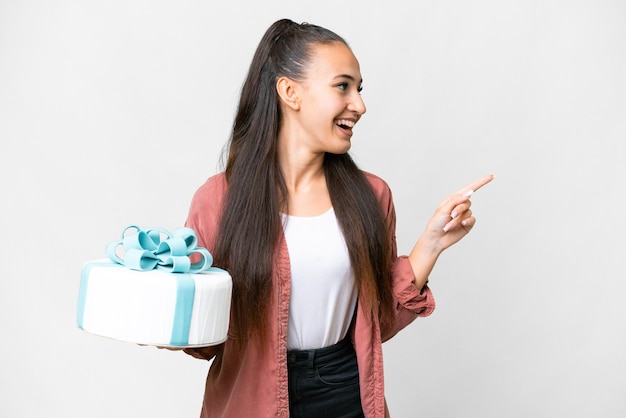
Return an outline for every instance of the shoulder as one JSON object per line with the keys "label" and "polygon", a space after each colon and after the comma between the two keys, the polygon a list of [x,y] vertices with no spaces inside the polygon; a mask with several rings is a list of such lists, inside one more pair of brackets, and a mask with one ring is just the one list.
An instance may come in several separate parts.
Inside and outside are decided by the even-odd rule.
{"label": "shoulder", "polygon": [[363,171],[363,174],[370,184],[373,190],[379,201],[384,203],[388,202],[392,200],[391,190],[387,182],[380,177],[376,175],[369,172]]}
{"label": "shoulder", "polygon": [[213,193],[222,194],[226,191],[227,183],[225,173],[221,172],[208,178],[200,187],[196,193]]}
{"label": "shoulder", "polygon": [[192,203],[192,207],[221,206],[222,201],[227,189],[227,182],[224,173],[218,173],[208,178],[196,191],[193,196]]}
{"label": "shoulder", "polygon": [[387,182],[380,177],[370,172],[365,171],[361,171],[366,178],[372,185],[373,187],[378,188],[389,188]]}
{"label": "shoulder", "polygon": [[226,194],[227,186],[227,182],[224,173],[219,173],[208,178],[195,192],[192,199],[190,209],[190,215],[194,216],[211,215],[219,214],[220,213],[223,201]]}
{"label": "shoulder", "polygon": [[193,196],[185,225],[195,230],[202,245],[207,248],[212,248],[214,239],[218,226],[221,214],[222,206],[227,187],[227,183],[224,174],[220,173],[210,177],[198,188]]}

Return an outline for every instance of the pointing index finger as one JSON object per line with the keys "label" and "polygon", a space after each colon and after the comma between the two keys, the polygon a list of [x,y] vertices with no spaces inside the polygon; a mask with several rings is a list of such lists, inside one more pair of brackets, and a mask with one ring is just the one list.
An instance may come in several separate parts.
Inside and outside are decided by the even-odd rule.
{"label": "pointing index finger", "polygon": [[483,177],[472,182],[465,187],[461,189],[460,193],[467,197],[471,196],[474,192],[490,182],[497,176],[492,174]]}

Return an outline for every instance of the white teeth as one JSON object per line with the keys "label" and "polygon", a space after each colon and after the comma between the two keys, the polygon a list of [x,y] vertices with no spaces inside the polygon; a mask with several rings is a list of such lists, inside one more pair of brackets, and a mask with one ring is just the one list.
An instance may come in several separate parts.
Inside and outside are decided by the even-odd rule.
{"label": "white teeth", "polygon": [[342,125],[352,128],[355,126],[355,122],[351,120],[343,119],[339,119],[335,121],[337,125]]}

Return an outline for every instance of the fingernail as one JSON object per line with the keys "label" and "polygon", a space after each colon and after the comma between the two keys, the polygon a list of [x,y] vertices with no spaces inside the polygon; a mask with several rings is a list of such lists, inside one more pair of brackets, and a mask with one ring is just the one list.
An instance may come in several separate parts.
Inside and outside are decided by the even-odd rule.
{"label": "fingernail", "polygon": [[453,219],[457,217],[457,213],[455,212],[451,212],[453,213],[449,216]]}
{"label": "fingernail", "polygon": [[448,232],[449,227],[447,226],[448,225],[444,226],[443,230],[444,232]]}
{"label": "fingernail", "polygon": [[470,197],[473,193],[474,191],[472,190],[470,190],[466,192],[463,196],[464,197]]}

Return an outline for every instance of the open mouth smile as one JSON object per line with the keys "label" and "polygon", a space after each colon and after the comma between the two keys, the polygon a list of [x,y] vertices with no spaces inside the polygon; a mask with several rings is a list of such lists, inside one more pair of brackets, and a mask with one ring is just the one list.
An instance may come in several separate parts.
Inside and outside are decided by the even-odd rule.
{"label": "open mouth smile", "polygon": [[343,129],[351,131],[353,127],[354,127],[356,123],[354,120],[346,119],[337,119],[335,122],[336,125]]}

